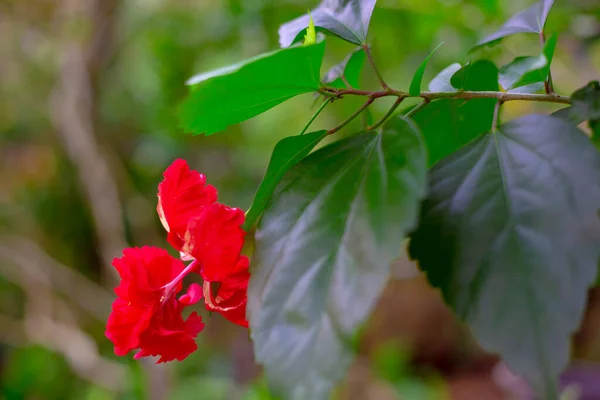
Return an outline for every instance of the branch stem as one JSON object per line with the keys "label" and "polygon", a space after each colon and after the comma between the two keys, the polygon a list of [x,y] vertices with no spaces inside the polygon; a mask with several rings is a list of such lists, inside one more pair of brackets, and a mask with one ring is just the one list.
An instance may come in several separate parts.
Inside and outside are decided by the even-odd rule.
{"label": "branch stem", "polygon": [[368,45],[364,43],[363,48],[364,50],[368,60],[379,81],[381,85],[384,90],[388,90],[389,88],[387,84],[385,82],[376,65],[372,56],[371,51]]}
{"label": "branch stem", "polygon": [[303,135],[308,129],[314,120],[315,120],[325,107],[325,106],[331,102],[331,99],[327,98],[316,111],[312,116],[299,135]]}
{"label": "branch stem", "polygon": [[[544,82],[545,92],[549,94],[553,94],[554,92],[553,82],[552,79],[551,71],[549,68],[548,72],[548,76],[546,80]],[[540,32],[540,41],[543,52],[546,43],[546,39],[544,31]]]}
{"label": "branch stem", "polygon": [[440,99],[462,99],[466,100],[479,99],[497,99],[503,102],[512,101],[528,101],[545,102],[565,104],[572,103],[568,97],[563,96],[552,93],[546,94],[512,93],[508,92],[484,91],[467,91],[445,92],[422,92],[417,96],[412,96],[407,92],[400,91],[388,88],[387,90],[379,91],[368,91],[356,89],[339,89],[327,87],[323,87],[320,91],[321,94],[336,99],[341,98],[345,95],[355,95],[368,97],[374,99],[391,96],[407,98],[412,97],[420,97],[428,101],[432,101]]}
{"label": "branch stem", "polygon": [[398,97],[391,107],[390,108],[386,113],[378,122],[373,125],[366,128],[367,131],[373,130],[377,128],[383,124],[392,114],[405,98],[406,97]]}
{"label": "branch stem", "polygon": [[410,110],[405,114],[405,117],[409,118],[411,117],[423,108],[429,103],[429,100],[425,99],[423,101]]}
{"label": "branch stem", "polygon": [[492,123],[491,131],[494,132],[496,131],[499,123],[499,114],[502,103],[502,101],[500,100],[498,100],[495,106],[494,111]]}
{"label": "branch stem", "polygon": [[374,97],[369,97],[367,101],[357,110],[349,117],[337,126],[327,131],[327,134],[332,134],[337,132],[347,125],[365,110],[374,101]]}

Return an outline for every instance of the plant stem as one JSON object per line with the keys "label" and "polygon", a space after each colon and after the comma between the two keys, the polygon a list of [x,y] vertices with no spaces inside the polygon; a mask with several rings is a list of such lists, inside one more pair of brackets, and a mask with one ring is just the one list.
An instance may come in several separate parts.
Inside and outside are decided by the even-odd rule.
{"label": "plant stem", "polygon": [[318,116],[328,103],[329,104],[332,100],[330,99],[325,99],[325,100],[322,104],[316,111],[303,129],[299,135],[303,135],[307,130],[312,123]]}
{"label": "plant stem", "polygon": [[500,108],[502,104],[502,100],[498,100],[495,106],[494,111],[492,123],[491,131],[494,132],[496,131],[498,126],[499,120],[499,116]]}
{"label": "plant stem", "polygon": [[386,84],[375,63],[372,56],[369,46],[366,44],[364,44],[363,47],[364,50],[368,60],[378,79],[383,89],[385,90],[389,89],[388,85]]}
{"label": "plant stem", "polygon": [[[554,92],[553,82],[552,79],[551,71],[549,68],[548,72],[548,76],[546,80],[544,81],[544,85],[546,93],[551,94],[555,93]],[[546,42],[545,34],[542,30],[542,32],[540,32],[540,41],[543,52]]]}
{"label": "plant stem", "polygon": [[424,100],[409,111],[405,114],[405,117],[409,118],[411,117],[427,105],[430,101],[426,99],[424,99]]}
{"label": "plant stem", "polygon": [[388,88],[387,90],[379,91],[369,91],[354,89],[339,89],[327,87],[323,87],[320,91],[321,94],[331,97],[335,99],[343,97],[345,95],[355,95],[369,97],[375,99],[382,97],[386,97],[393,96],[406,98],[413,97],[420,97],[426,100],[431,101],[441,99],[462,99],[466,100],[479,99],[497,99],[503,102],[512,101],[528,101],[545,102],[565,104],[571,104],[570,98],[552,93],[548,94],[539,94],[517,93],[489,91],[467,91],[445,92],[422,92],[417,96],[412,96],[407,92],[400,91]]}
{"label": "plant stem", "polygon": [[391,107],[386,113],[378,122],[373,125],[366,128],[367,131],[373,130],[377,128],[383,124],[392,114],[396,109],[402,102],[404,99],[404,97],[398,97]]}
{"label": "plant stem", "polygon": [[369,97],[367,101],[357,110],[349,117],[337,126],[327,131],[327,134],[331,134],[335,133],[340,130],[349,123],[357,117],[363,111],[374,101],[374,97]]}

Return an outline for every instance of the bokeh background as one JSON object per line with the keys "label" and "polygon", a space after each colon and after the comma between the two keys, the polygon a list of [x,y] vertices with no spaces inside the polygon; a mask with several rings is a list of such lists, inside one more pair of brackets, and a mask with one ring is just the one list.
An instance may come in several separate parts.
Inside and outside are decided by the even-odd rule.
{"label": "bokeh background", "polygon": [[[247,209],[264,171],[272,149],[279,139],[299,132],[314,110],[314,98],[304,94],[262,115],[209,137],[187,137],[178,126],[175,110],[187,91],[183,82],[193,74],[232,63],[278,47],[277,27],[316,5],[316,1],[243,0],[0,0],[0,400],[56,400],[169,399],[185,400],[268,399],[259,367],[255,365],[247,331],[216,316],[206,316],[207,328],[199,337],[199,351],[183,362],[157,366],[150,360],[133,362],[132,357],[117,358],[103,333],[117,276],[109,263],[127,246],[153,245],[168,248],[155,208],[157,185],[165,168],[177,157],[185,158],[219,189],[222,202]],[[362,337],[355,362],[335,397],[339,399],[502,399],[525,389],[493,357],[482,352],[405,257],[395,264],[395,273]],[[540,51],[537,37],[522,35],[505,40],[502,46],[468,55],[469,48],[483,35],[494,30],[509,16],[531,4],[525,0],[380,0],[370,27],[374,56],[387,82],[397,88],[407,88],[416,66],[441,40],[445,43],[428,65],[425,82],[450,63],[489,56],[500,65],[519,55],[536,55]],[[548,22],[548,31],[561,33],[552,71],[557,91],[566,94],[600,76],[600,3],[596,0],[558,0]],[[593,362],[600,359],[600,296],[592,290],[587,320],[573,342],[575,355],[580,361],[569,379],[588,380],[584,392],[600,379]],[[359,105],[362,99],[346,99],[327,107],[313,127],[332,128]],[[505,106],[504,119],[537,110],[550,111],[557,106],[512,102]],[[328,38],[326,67],[340,61],[353,46]],[[371,109],[375,117],[384,113],[390,103],[381,98]],[[364,88],[378,86],[372,72],[364,68]],[[358,123],[345,131],[359,129]]]}

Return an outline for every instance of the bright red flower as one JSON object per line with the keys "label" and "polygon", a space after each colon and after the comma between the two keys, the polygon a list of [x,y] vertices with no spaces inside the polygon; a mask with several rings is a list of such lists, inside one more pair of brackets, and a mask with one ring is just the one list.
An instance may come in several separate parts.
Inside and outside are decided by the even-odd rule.
{"label": "bright red flower", "polygon": [[210,311],[218,312],[230,321],[242,326],[248,327],[248,322],[246,318],[247,290],[250,275],[249,270],[249,259],[245,256],[241,256],[236,264],[236,268],[230,276],[222,282],[214,283],[207,281],[204,282],[203,288],[206,308]]}
{"label": "bright red flower", "polygon": [[200,317],[194,312],[184,321],[181,314],[184,308],[199,301],[202,297],[199,285],[191,285],[186,294],[177,299],[176,295],[181,289],[181,279],[185,272],[184,264],[179,260],[170,256],[166,250],[148,246],[140,248],[128,248],[123,251],[123,257],[114,259],[113,264],[121,276],[121,281],[115,292],[118,297],[113,304],[112,312],[109,317],[105,334],[113,342],[115,354],[122,356],[135,349],[140,349],[135,358],[154,354],[161,357],[158,362],[165,362],[175,359],[182,360],[197,348],[195,338],[204,326]]}
{"label": "bright red flower", "polygon": [[221,282],[226,280],[234,271],[243,246],[245,233],[241,227],[244,222],[245,216],[243,210],[228,207],[218,202],[204,208],[199,216],[191,219],[188,224],[188,231],[185,237],[185,243],[182,249],[183,252],[189,254],[199,263],[200,273],[205,280],[212,282]]}
{"label": "bright red flower", "polygon": [[[140,349],[134,357],[159,356],[158,364],[176,359],[182,360],[198,348],[194,340],[205,325],[195,311],[184,320],[182,314],[184,308],[199,301],[204,290],[206,309],[220,313],[234,323],[248,327],[246,317],[247,289],[249,277],[249,262],[247,257],[239,255],[244,243],[245,231],[241,228],[245,218],[244,211],[217,203],[217,191],[213,186],[207,185],[204,175],[190,169],[184,160],[178,159],[164,172],[164,180],[159,184],[157,210],[161,221],[168,233],[168,240],[180,254],[182,259],[194,259],[186,268],[182,261],[171,257],[165,250],[149,247],[124,249],[123,256],[114,260],[113,264],[121,276],[121,281],[115,292],[118,296],[113,305],[105,334],[114,344],[115,353],[122,356],[135,349]],[[190,285],[187,293],[177,299],[176,294],[182,290],[181,280],[190,272],[198,272],[205,280],[203,288],[196,284]]]}
{"label": "bright red flower", "polygon": [[180,251],[184,243],[184,237],[187,230],[189,220],[200,215],[203,208],[217,201],[217,191],[212,185],[207,185],[205,176],[194,170],[190,169],[186,161],[182,159],[176,159],[164,172],[164,178],[158,187],[158,200],[157,211],[161,221],[168,233],[168,241],[176,250]]}

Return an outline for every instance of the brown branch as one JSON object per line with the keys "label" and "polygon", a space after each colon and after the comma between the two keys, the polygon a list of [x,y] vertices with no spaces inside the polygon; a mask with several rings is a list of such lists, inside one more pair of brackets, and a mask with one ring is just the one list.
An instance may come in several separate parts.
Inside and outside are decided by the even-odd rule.
{"label": "brown branch", "polygon": [[524,101],[545,102],[565,104],[570,104],[570,98],[555,94],[535,94],[486,91],[466,91],[444,92],[422,92],[417,96],[412,96],[407,92],[391,89],[380,91],[369,91],[354,89],[339,89],[327,87],[323,87],[319,92],[324,95],[335,98],[340,98],[346,95],[353,95],[369,97],[375,99],[389,96],[406,98],[413,97],[420,97],[428,101],[432,101],[440,99],[462,99],[466,100],[481,99],[496,99],[503,102],[512,101]]}
{"label": "brown branch", "polygon": [[374,100],[374,98],[370,97],[369,98],[358,110],[357,110],[349,117],[337,126],[327,131],[327,134],[332,134],[337,132],[347,125],[348,124],[364,111]]}

